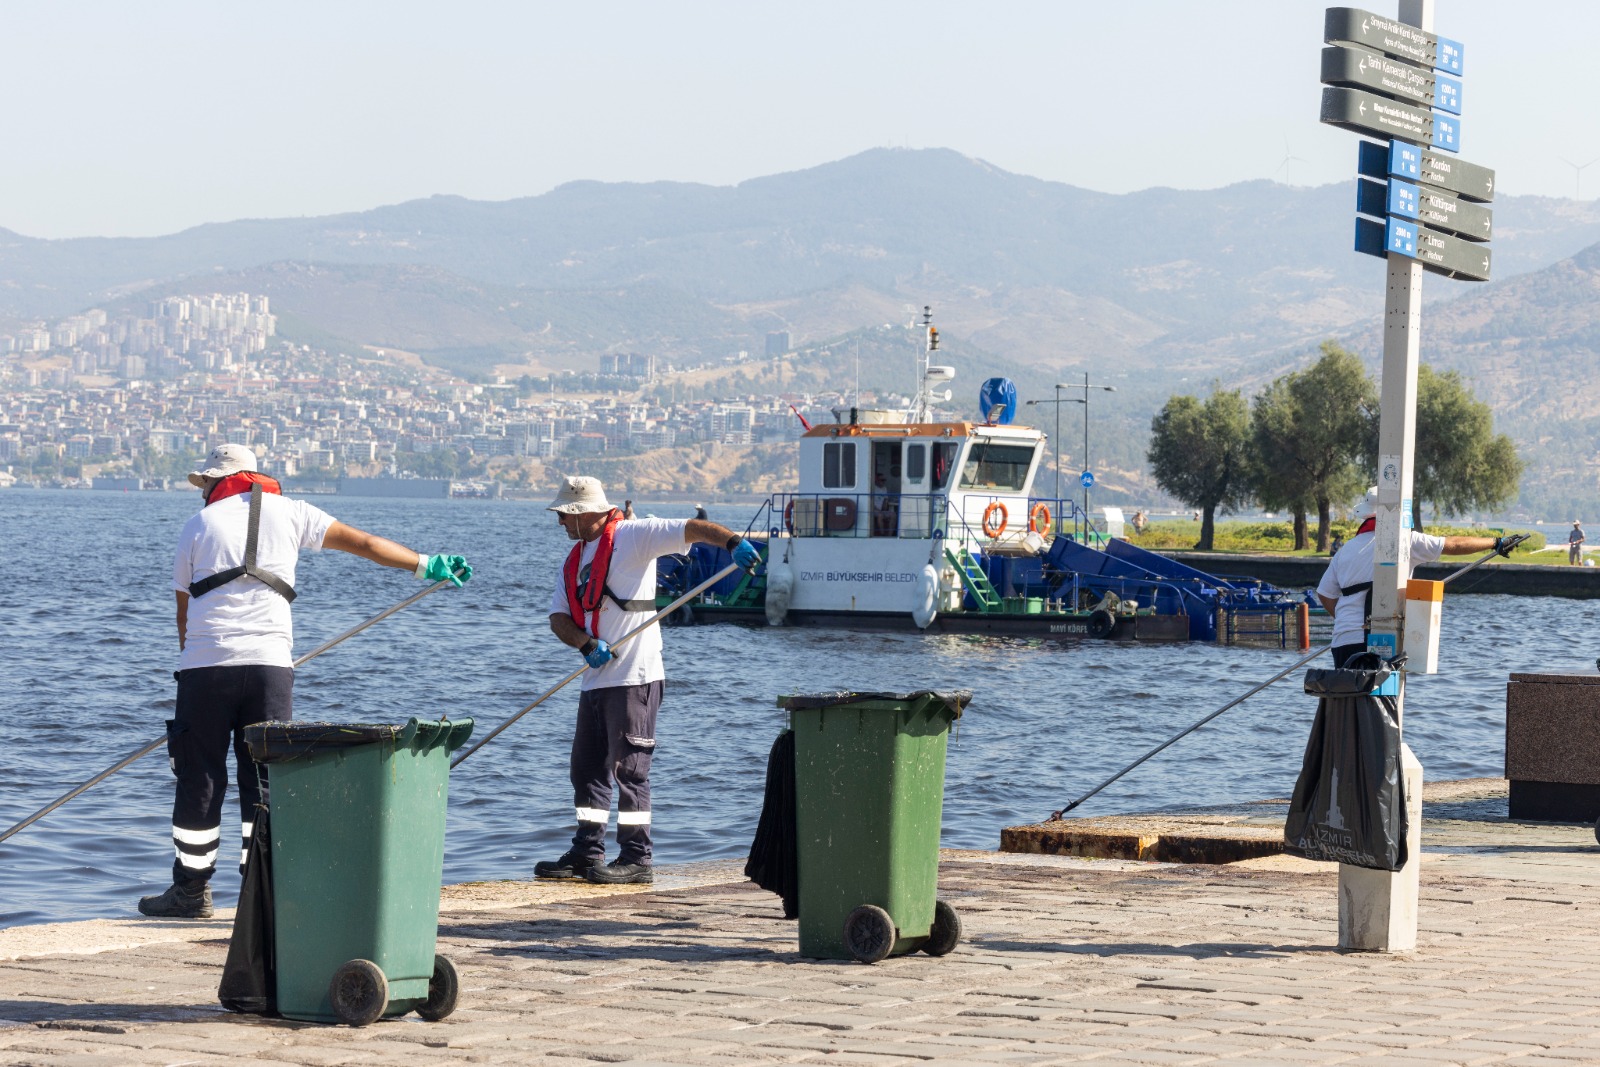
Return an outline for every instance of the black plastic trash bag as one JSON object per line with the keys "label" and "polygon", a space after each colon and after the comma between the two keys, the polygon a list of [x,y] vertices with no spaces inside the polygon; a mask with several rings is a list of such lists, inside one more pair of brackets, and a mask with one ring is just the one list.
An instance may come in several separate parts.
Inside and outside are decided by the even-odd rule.
{"label": "black plastic trash bag", "polygon": [[785,920],[798,918],[798,850],[795,737],[792,730],[785,730],[776,739],[770,754],[762,809],[744,873],[760,887],[778,894],[782,899]]}
{"label": "black plastic trash bag", "polygon": [[1408,818],[1401,775],[1401,737],[1395,698],[1371,695],[1392,673],[1384,666],[1364,669],[1359,658],[1343,669],[1314,669],[1306,672],[1305,692],[1320,697],[1301,771],[1290,803],[1284,831],[1286,852],[1312,860],[1338,862],[1371,869],[1397,872],[1407,861]]}
{"label": "black plastic trash bag", "polygon": [[264,1015],[277,1015],[276,991],[274,905],[271,869],[269,811],[266,805],[256,807],[255,818],[230,944],[218,993],[221,1004],[230,1011]]}

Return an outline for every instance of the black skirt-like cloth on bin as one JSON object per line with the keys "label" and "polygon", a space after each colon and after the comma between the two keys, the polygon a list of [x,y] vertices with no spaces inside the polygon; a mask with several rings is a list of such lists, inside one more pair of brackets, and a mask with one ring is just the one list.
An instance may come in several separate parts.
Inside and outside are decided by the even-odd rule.
{"label": "black skirt-like cloth on bin", "polygon": [[744,871],[745,875],[762,888],[778,894],[782,898],[785,920],[798,918],[798,850],[795,737],[792,730],[785,730],[776,739],[770,753],[762,811]]}

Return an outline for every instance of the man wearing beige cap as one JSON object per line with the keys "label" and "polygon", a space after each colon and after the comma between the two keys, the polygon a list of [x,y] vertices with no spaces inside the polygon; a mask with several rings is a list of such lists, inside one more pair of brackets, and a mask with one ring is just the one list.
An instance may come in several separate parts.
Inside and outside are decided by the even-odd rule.
{"label": "man wearing beige cap", "polygon": [[412,573],[421,580],[465,583],[473,573],[462,556],[427,556],[342,523],[310,504],[282,496],[278,482],[258,472],[255,453],[236,443],[213,448],[204,467],[188,476],[203,492],[204,506],[182,529],[173,572],[180,657],[175,715],[168,723],[168,752],[177,781],[172,831],[175,854],[172,887],[138,902],[143,915],[172,918],[205,918],[213,914],[209,883],[220,847],[222,807],[227,787],[227,754],[230,743],[235,751],[244,850],[248,851],[255,811],[264,784],[243,743],[241,731],[247,724],[292,718],[291,604],[299,549],[333,548]]}
{"label": "man wearing beige cap", "polygon": [[[752,570],[761,560],[756,547],[724,526],[701,519],[622,519],[622,512],[607,501],[601,482],[593,477],[568,477],[549,508],[575,544],[564,565],[550,603],[550,627],[558,639],[581,653],[591,668],[583,677],[570,763],[577,827],[570,849],[558,859],[535,864],[536,877],[611,883],[644,883],[653,881],[649,774],[664,677],[661,631],[653,625],[615,651],[610,645],[649,620],[655,609],[656,559],[699,543],[724,546],[741,566]],[[618,859],[604,865],[604,841],[615,781],[618,806]]]}

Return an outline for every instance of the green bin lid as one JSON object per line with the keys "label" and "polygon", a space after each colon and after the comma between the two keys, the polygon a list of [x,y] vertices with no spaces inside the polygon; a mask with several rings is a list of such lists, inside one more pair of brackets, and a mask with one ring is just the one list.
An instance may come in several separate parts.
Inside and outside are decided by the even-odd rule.
{"label": "green bin lid", "polygon": [[837,691],[782,696],[777,699],[778,706],[789,710],[848,706],[869,703],[891,703],[905,705],[917,705],[929,702],[942,704],[958,718],[972,699],[972,692],[965,690],[942,691],[920,690],[911,692],[896,692],[874,691],[869,692]]}
{"label": "green bin lid", "polygon": [[443,745],[447,751],[452,751],[466,741],[473,728],[473,719],[435,720],[414,717],[403,725],[312,722],[308,721],[269,721],[246,726],[243,733],[253,761],[268,763],[304,757],[313,753],[375,743],[387,743],[420,751]]}

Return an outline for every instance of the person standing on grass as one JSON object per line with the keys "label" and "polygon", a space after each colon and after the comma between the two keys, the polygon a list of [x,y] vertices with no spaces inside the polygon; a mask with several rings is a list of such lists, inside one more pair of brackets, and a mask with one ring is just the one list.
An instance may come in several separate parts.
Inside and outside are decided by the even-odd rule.
{"label": "person standing on grass", "polygon": [[1569,549],[1569,564],[1575,565],[1581,562],[1582,554],[1582,547],[1585,541],[1585,536],[1579,520],[1573,520],[1573,530],[1569,533],[1568,543]]}

